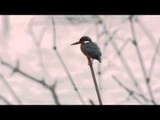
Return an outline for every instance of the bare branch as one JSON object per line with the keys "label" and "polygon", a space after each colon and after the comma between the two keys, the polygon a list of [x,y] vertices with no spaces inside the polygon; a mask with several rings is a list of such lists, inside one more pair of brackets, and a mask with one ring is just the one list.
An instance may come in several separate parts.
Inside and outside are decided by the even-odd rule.
{"label": "bare branch", "polygon": [[147,36],[151,43],[154,48],[156,47],[156,41],[154,37],[151,33],[146,27],[142,21],[136,17],[135,20],[135,21],[143,31],[146,36]]}
{"label": "bare branch", "polygon": [[56,42],[56,29],[54,19],[52,16],[51,21],[52,19],[53,33],[53,49],[55,52],[63,67],[71,83],[79,98],[82,103],[82,104],[86,104],[85,103],[81,95],[78,90],[78,89],[71,76],[71,75],[68,70],[59,52],[57,49]]}
{"label": "bare branch", "polygon": [[113,47],[116,51],[117,55],[118,54],[119,58],[123,65],[126,71],[130,77],[133,82],[135,86],[139,91],[141,94],[142,92],[142,90],[137,81],[134,75],[126,61],[123,55],[118,53],[119,52],[118,49],[118,48],[114,41],[111,42]]}
{"label": "bare branch", "polygon": [[16,67],[18,66],[14,67],[8,63],[2,60],[1,59],[1,64],[11,69],[11,71],[12,69],[15,74],[16,72],[21,74],[22,75],[28,78],[33,81],[38,82],[42,81],[38,79],[33,77],[30,75],[26,73],[18,68]]}
{"label": "bare branch", "polygon": [[19,104],[22,104],[21,100],[19,98],[16,94],[14,90],[12,88],[4,77],[4,76],[0,74],[1,81],[2,79],[4,83],[12,94]]}
{"label": "bare branch", "polygon": [[38,59],[40,61],[38,61],[42,71],[43,75],[44,76],[42,77],[47,76],[47,78],[50,78],[49,74],[46,67],[44,63],[43,56],[41,51],[41,47],[40,46],[44,36],[48,27],[43,27],[38,36],[37,37],[33,30],[33,28],[34,27],[30,26],[29,32],[31,36],[34,43],[35,43],[36,51],[37,49]]}
{"label": "bare branch", "polygon": [[147,79],[147,75],[145,66],[143,62],[143,61],[139,47],[139,45],[137,41],[136,34],[135,36],[135,31],[133,23],[133,16],[130,16],[129,20],[130,22],[131,30],[133,38],[133,43],[136,49],[140,63],[144,76],[145,79]]}
{"label": "bare branch", "polygon": [[147,99],[149,98],[147,98],[143,95],[134,91],[135,90],[132,90],[126,86],[121,82],[119,81],[117,77],[113,75],[114,76],[112,76],[115,81],[124,89],[128,92],[130,96],[134,98],[138,103],[142,104],[142,103],[137,97],[137,95],[144,99],[147,103],[148,102],[151,101]]}
{"label": "bare branch", "polygon": [[140,63],[143,73],[146,83],[147,88],[149,92],[149,94],[151,98],[153,104],[156,104],[156,102],[153,95],[151,87],[149,83],[149,81],[147,75],[145,66],[143,62],[143,61],[139,47],[136,37],[135,33],[135,29],[133,24],[134,16],[130,16],[129,19],[130,24],[131,28],[131,30],[133,38],[133,43],[135,47],[137,53]]}
{"label": "bare branch", "polygon": [[59,104],[61,103],[59,102],[58,97],[54,98],[56,96],[54,95],[53,97],[53,92],[54,92],[55,95],[57,93],[54,91],[53,90],[55,89],[52,89],[52,92],[49,86],[48,88],[49,84],[48,86],[43,79],[41,80],[42,79],[38,79],[26,73],[20,69],[16,67],[14,67],[8,63],[4,61],[1,59],[1,64],[9,68],[15,72],[13,73],[18,73],[22,75],[27,78],[29,78],[29,80],[31,80],[42,85],[42,86],[46,88],[52,93],[53,99],[55,102],[56,104],[57,102],[58,99],[58,105]]}
{"label": "bare branch", "polygon": [[57,93],[56,94],[55,88],[56,90],[57,81],[56,81],[51,85],[47,85],[44,80],[41,80],[41,84],[46,88],[51,91],[53,97],[56,104],[56,105],[60,105],[60,104]]}
{"label": "bare branch", "polygon": [[[116,55],[115,53],[109,62],[111,61],[112,63],[114,59],[115,60],[117,57],[117,55],[122,53],[125,48],[131,40],[126,40],[120,48],[116,53]],[[106,66],[101,73],[101,74],[104,73],[107,68]],[[111,63],[110,62],[110,64],[111,64]]]}
{"label": "bare branch", "polygon": [[150,82],[152,75],[152,74],[154,67],[156,59],[157,54],[158,55],[160,44],[160,39],[157,45],[156,49],[151,62],[150,68],[148,74],[149,74],[148,77],[149,81],[147,82]]}
{"label": "bare branch", "polygon": [[[126,61],[122,53],[120,54],[118,53],[119,51],[117,46],[115,42],[112,40],[111,43],[116,52],[118,56],[126,71],[130,77],[134,84],[134,85],[140,93],[140,95],[143,95],[143,92],[135,77],[129,66]],[[146,101],[146,100],[143,96],[142,98]],[[105,28],[105,24],[103,24],[104,26],[103,27]],[[108,34],[107,32],[106,34]]]}
{"label": "bare branch", "polygon": [[11,105],[11,104],[7,99],[0,95],[0,99],[4,101],[7,105]]}
{"label": "bare branch", "polygon": [[93,101],[94,100],[89,99],[89,101],[91,105],[95,105]]}

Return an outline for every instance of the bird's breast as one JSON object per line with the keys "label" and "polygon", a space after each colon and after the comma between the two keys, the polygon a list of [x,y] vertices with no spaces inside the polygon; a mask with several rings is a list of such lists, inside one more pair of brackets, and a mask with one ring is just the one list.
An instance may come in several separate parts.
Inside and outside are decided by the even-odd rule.
{"label": "bird's breast", "polygon": [[89,56],[83,48],[83,44],[81,44],[80,48],[82,52],[85,56],[89,57]]}

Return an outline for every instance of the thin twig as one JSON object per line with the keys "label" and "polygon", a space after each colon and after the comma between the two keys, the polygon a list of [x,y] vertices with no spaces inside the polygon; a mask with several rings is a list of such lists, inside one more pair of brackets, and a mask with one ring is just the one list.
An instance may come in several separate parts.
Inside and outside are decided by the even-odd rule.
{"label": "thin twig", "polygon": [[[139,25],[139,26],[142,30],[146,36],[147,36],[151,43],[154,49],[155,48],[156,50],[156,43],[157,45],[156,40],[151,32],[147,29],[145,25],[141,20],[136,17],[135,19],[135,23],[136,21],[137,25]],[[158,51],[158,57],[160,57],[160,51]]]}
{"label": "thin twig", "polygon": [[[133,98],[133,95],[136,95],[134,96],[134,99],[138,99],[137,101],[139,101],[140,104],[140,100],[136,96],[140,96],[142,99],[145,100],[146,102],[151,102],[151,100],[150,100],[144,96],[143,94],[137,92],[136,91],[132,90],[125,85],[122,82],[119,81],[117,77],[113,75],[112,77],[113,77],[114,80],[116,80],[117,83],[128,92],[130,95],[132,95]],[[136,97],[136,98],[135,98]]]}
{"label": "thin twig", "polygon": [[42,81],[38,79],[33,77],[30,75],[24,72],[18,68],[16,67],[18,66],[15,67],[6,62],[2,60],[1,59],[1,64],[11,69],[11,71],[12,69],[14,73],[17,72],[26,77],[35,82],[39,82]]}
{"label": "thin twig", "polygon": [[132,41],[130,40],[126,40],[119,49],[118,52],[115,54],[114,54],[112,59],[116,59],[117,55],[117,53],[119,54],[121,54],[125,48],[128,44],[128,43]]}
{"label": "thin twig", "polygon": [[118,53],[119,51],[117,46],[113,40],[112,42],[111,42],[113,47],[118,55],[120,60],[124,67],[126,71],[130,77],[133,82],[135,86],[139,91],[141,93],[142,93],[142,89],[141,88],[136,80],[135,76],[134,75],[126,61],[122,53],[120,54]]}
{"label": "thin twig", "polygon": [[71,76],[67,68],[60,55],[58,51],[56,50],[55,49],[56,54],[60,61],[66,73],[69,78],[69,80],[70,80],[73,87],[77,94],[79,98],[82,103],[82,104],[86,104],[85,103],[81,95],[78,90],[78,89]]}
{"label": "thin twig", "polygon": [[[136,79],[134,75],[126,61],[122,53],[120,55],[119,52],[118,48],[115,42],[113,41],[115,40],[110,40],[112,45],[116,52],[118,56],[126,71],[130,77],[138,91],[142,94],[143,92]],[[103,26],[105,27],[102,27],[106,29],[105,26],[105,25],[104,23]],[[108,34],[108,32],[105,33]],[[104,31],[106,31],[105,29]]]}
{"label": "thin twig", "polygon": [[58,95],[55,95],[53,97],[53,92],[56,94],[56,93],[53,88],[51,92],[51,90],[49,86],[50,85],[47,85],[43,79],[41,80],[42,79],[38,79],[26,73],[20,69],[16,66],[17,67],[14,67],[8,63],[4,61],[1,59],[1,64],[11,69],[12,71],[13,69],[13,73],[18,73],[22,75],[27,78],[29,78],[29,80],[31,80],[42,85],[44,87],[48,89],[46,90],[49,90],[52,94],[53,99],[55,102],[56,104],[58,99],[58,104],[60,104],[58,97],[54,97]]}
{"label": "thin twig", "polygon": [[30,30],[29,32],[31,36],[33,41],[35,44],[38,56],[38,60],[40,61],[38,61],[42,71],[43,71],[42,74],[43,72],[43,76],[47,76],[47,78],[50,78],[49,74],[46,67],[44,63],[43,56],[41,51],[41,47],[40,46],[42,41],[45,34],[45,32],[47,28],[48,27],[44,27],[40,32],[39,36],[37,38],[33,30],[32,26],[31,25]]}
{"label": "thin twig", "polygon": [[93,68],[92,62],[90,58],[87,57],[88,61],[88,64],[90,68],[93,80],[95,87],[96,92],[98,100],[100,105],[102,105],[102,102],[99,90],[96,80],[95,74]]}
{"label": "thin twig", "polygon": [[[30,31],[29,32],[31,36],[33,41],[34,41],[37,51],[39,60],[39,64],[43,72],[43,75],[46,76],[48,77],[46,78],[50,78],[49,74],[45,66],[41,50],[41,47],[40,46],[44,36],[48,27],[43,27],[43,28],[40,32],[38,37],[37,38],[35,34],[34,33],[32,25],[33,27],[32,22],[31,20],[30,25],[30,29],[29,29]],[[55,102],[57,105],[60,105],[60,101],[59,103],[58,97],[55,91],[55,87],[51,87],[44,82],[46,81],[43,81],[44,86],[49,86],[46,88],[50,89],[51,92]],[[54,85],[55,84],[51,85],[54,86]]]}
{"label": "thin twig", "polygon": [[2,79],[4,83],[5,84],[11,93],[20,105],[21,104],[22,104],[21,100],[19,98],[16,94],[14,90],[12,88],[4,77],[4,76],[0,74],[1,81]]}
{"label": "thin twig", "polygon": [[[159,51],[160,43],[160,39],[157,45],[156,49],[151,62],[150,68],[148,74],[148,79],[151,80],[152,74],[154,67],[156,59],[156,57]],[[149,82],[150,82],[150,81],[149,80]]]}
{"label": "thin twig", "polygon": [[113,40],[110,40],[111,43],[116,52],[119,57],[119,58],[125,69],[128,74],[133,82],[135,86],[138,90],[140,93],[140,95],[139,96],[147,102],[149,101],[147,99],[144,95],[143,97],[143,92],[141,88],[136,80],[136,79],[134,75],[129,66],[124,58],[123,54],[121,53],[120,55],[118,51],[119,51],[117,46],[114,42]]}
{"label": "thin twig", "polygon": [[129,18],[131,29],[131,30],[133,37],[133,43],[136,49],[137,53],[140,63],[142,69],[146,84],[147,88],[149,92],[149,94],[151,98],[153,104],[156,104],[153,94],[151,88],[150,84],[149,84],[147,75],[145,66],[144,65],[143,61],[139,47],[136,37],[135,33],[135,29],[133,23],[133,17],[135,16],[130,16]]}
{"label": "thin twig", "polygon": [[144,65],[142,57],[140,52],[139,45],[136,38],[135,31],[133,23],[133,16],[131,16],[129,20],[130,21],[131,31],[133,38],[133,43],[136,49],[140,63],[142,69],[145,79],[147,79],[147,75],[145,66]]}
{"label": "thin twig", "polygon": [[11,105],[11,104],[7,99],[0,95],[0,99],[2,99],[7,105]]}
{"label": "thin twig", "polygon": [[149,30],[148,32],[148,30],[144,24],[145,23],[141,22],[141,20],[137,18],[137,17],[136,15],[135,21],[142,30],[146,36],[147,36],[151,43],[154,48],[156,48],[156,41],[154,37],[151,33]]}
{"label": "thin twig", "polygon": [[[111,44],[111,40],[112,41],[114,36],[118,31],[118,29],[117,29],[111,33],[108,38],[104,44],[104,49],[103,47],[102,53],[105,53],[106,47],[107,47],[110,42]],[[108,32],[108,34],[109,34],[109,33]]]}
{"label": "thin twig", "polygon": [[94,100],[89,99],[89,101],[91,105],[95,105],[93,101]]}
{"label": "thin twig", "polygon": [[82,104],[86,104],[85,103],[81,95],[78,90],[78,89],[71,76],[71,75],[68,70],[60,54],[59,53],[58,49],[57,51],[56,40],[56,30],[54,18],[52,16],[51,21],[52,19],[53,33],[53,49],[55,52],[63,67],[68,77],[71,82],[71,83],[79,98],[82,103]]}
{"label": "thin twig", "polygon": [[[112,61],[113,63],[113,59],[114,61],[117,57],[118,56],[117,53],[120,54],[122,53],[120,52],[124,52],[123,51],[130,41],[131,40],[126,40],[123,44],[119,49],[118,52],[115,53],[109,61],[110,65]],[[101,73],[101,74],[104,73],[107,68],[106,66]],[[110,63],[110,61],[111,61],[111,62]]]}
{"label": "thin twig", "polygon": [[55,90],[57,83],[57,81],[54,81],[56,82],[52,85],[48,87],[51,91],[52,92],[52,96],[53,96],[56,104],[59,105],[60,105],[60,104],[57,94]]}
{"label": "thin twig", "polygon": [[124,84],[120,82],[116,76],[112,76],[113,79],[124,89],[129,93],[129,96],[133,97],[139,104],[143,104],[142,103],[135,95],[134,91],[125,86]]}

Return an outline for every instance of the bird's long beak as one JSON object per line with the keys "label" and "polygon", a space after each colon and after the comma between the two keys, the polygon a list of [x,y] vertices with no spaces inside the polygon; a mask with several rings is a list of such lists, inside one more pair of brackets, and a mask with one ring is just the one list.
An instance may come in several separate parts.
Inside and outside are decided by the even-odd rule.
{"label": "bird's long beak", "polygon": [[76,42],[70,45],[73,45],[80,44],[79,40],[78,42]]}

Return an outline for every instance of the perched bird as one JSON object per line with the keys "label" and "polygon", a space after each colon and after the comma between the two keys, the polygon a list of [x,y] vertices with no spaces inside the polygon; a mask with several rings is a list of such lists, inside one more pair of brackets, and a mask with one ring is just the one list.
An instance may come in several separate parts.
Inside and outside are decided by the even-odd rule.
{"label": "perched bird", "polygon": [[95,59],[99,61],[101,64],[101,54],[102,56],[100,49],[96,43],[94,42],[92,42],[91,38],[87,36],[82,36],[84,37],[81,37],[79,41],[72,44],[71,45],[81,44],[80,49],[81,47],[81,50],[85,56],[89,58],[93,61],[93,59]]}

